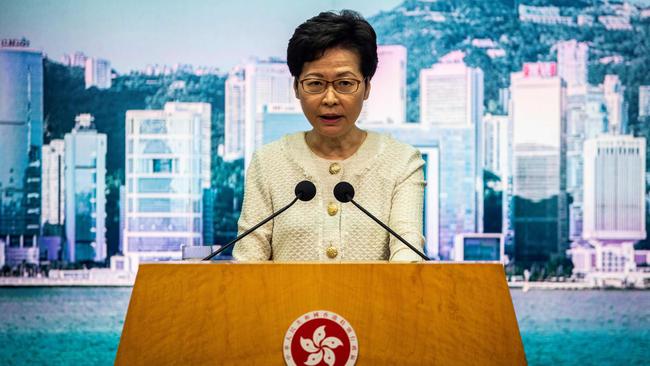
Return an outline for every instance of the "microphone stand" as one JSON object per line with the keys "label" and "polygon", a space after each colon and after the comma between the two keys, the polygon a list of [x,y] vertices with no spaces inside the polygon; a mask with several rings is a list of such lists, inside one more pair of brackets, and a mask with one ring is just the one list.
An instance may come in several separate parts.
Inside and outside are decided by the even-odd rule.
{"label": "microphone stand", "polygon": [[203,261],[210,260],[228,248],[232,246],[237,242],[255,230],[280,214],[286,210],[294,204],[299,198],[297,195],[290,203],[274,213],[270,216],[256,225],[246,231],[237,237],[233,240],[214,252],[204,258],[203,257]]}
{"label": "microphone stand", "polygon": [[403,243],[425,260],[430,261],[431,259],[409,243],[403,238],[389,227],[378,219],[364,208],[351,198],[349,194],[346,194],[346,196],[349,200],[352,203],[363,212],[372,219],[378,224]]}

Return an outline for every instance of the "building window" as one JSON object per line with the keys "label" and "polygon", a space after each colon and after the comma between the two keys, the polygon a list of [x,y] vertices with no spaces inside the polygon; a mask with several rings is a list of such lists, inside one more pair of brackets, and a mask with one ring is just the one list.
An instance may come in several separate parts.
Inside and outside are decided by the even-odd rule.
{"label": "building window", "polygon": [[144,144],[144,148],[141,153],[150,154],[167,154],[172,153],[172,150],[166,141],[158,139],[153,139],[149,140],[141,140]]}
{"label": "building window", "polygon": [[139,132],[142,134],[163,134],[167,133],[166,123],[165,120],[157,120],[144,120],[140,122],[140,127]]}
{"label": "building window", "polygon": [[152,160],[153,164],[153,172],[156,173],[171,173],[172,171],[172,159],[154,159]]}

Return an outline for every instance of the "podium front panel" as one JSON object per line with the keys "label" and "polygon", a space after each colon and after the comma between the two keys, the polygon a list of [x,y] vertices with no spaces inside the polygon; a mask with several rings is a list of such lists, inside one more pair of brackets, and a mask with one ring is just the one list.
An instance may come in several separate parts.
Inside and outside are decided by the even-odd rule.
{"label": "podium front panel", "polygon": [[[433,263],[389,263],[383,262],[328,264],[324,263],[265,263],[175,263],[141,264],[131,298],[116,360],[116,365],[207,365],[211,364],[272,365],[285,365],[283,345],[289,328],[301,315],[316,311],[327,311],[342,316],[354,330],[358,343],[358,365],[472,365],[480,364],[509,365],[527,364],[503,267],[499,264]],[[296,360],[297,365],[305,360]]]}

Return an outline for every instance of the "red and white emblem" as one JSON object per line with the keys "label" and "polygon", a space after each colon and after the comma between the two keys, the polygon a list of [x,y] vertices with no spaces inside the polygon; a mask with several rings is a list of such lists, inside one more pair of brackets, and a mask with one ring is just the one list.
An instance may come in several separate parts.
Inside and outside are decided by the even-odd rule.
{"label": "red and white emblem", "polygon": [[285,363],[290,366],[297,365],[303,365],[314,366],[318,365],[335,366],[350,366],[355,364],[358,356],[358,341],[354,330],[347,320],[334,312],[319,310],[306,313],[296,319],[286,332],[283,347]]}

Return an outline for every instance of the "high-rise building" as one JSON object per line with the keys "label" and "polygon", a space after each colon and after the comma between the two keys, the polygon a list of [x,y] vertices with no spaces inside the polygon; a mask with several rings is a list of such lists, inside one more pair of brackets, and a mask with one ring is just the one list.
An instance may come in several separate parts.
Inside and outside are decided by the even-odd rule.
{"label": "high-rise building", "polygon": [[513,184],[514,206],[513,219],[515,238],[515,260],[525,265],[535,262],[545,262],[554,254],[564,253],[567,245],[567,205],[565,181],[565,89],[563,80],[558,76],[555,63],[525,63],[522,72],[511,74],[512,106],[510,110],[513,126]]}
{"label": "high-rise building", "polygon": [[464,54],[460,52],[452,52],[444,57],[429,69],[423,69],[420,73],[420,108],[421,126],[430,128],[429,134],[439,142],[440,156],[440,204],[439,255],[443,258],[450,258],[456,234],[483,232],[483,177],[481,165],[481,133],[483,109],[483,73],[480,69],[468,67],[463,60]]}
{"label": "high-rise building", "polygon": [[245,148],[245,103],[246,99],[245,88],[245,68],[239,66],[233,69],[229,74],[225,84],[225,96],[224,143],[224,160],[230,161],[238,159],[243,157]]}
{"label": "high-rise building", "polygon": [[[262,145],[263,137],[263,129],[262,122],[264,106],[270,103],[293,103],[298,104],[293,87],[293,79],[285,62],[280,60],[269,60],[265,61],[250,61],[244,65],[244,90],[245,96],[243,105],[244,125],[244,156],[246,169],[250,162],[254,150]],[[230,107],[235,107],[234,103]],[[227,103],[226,108],[230,108]]]}
{"label": "high-rise building", "polygon": [[369,97],[365,102],[358,120],[360,124],[367,123],[373,124],[380,123],[385,123],[391,125],[403,123],[406,121],[406,79],[407,51],[405,47],[401,45],[381,45],[377,47],[378,63],[377,69],[371,81],[371,88]]}
{"label": "high-rise building", "polygon": [[[501,183],[497,186],[489,187],[496,192],[501,192],[501,231],[505,236],[505,242],[509,244],[513,235],[511,218],[512,210],[512,124],[509,116],[503,115],[495,115],[487,114],[483,116],[482,143],[483,151],[481,155],[482,159],[482,169],[490,172],[498,176]],[[488,220],[495,220],[488,213],[489,207],[484,207],[484,227],[487,232],[488,228]]]}
{"label": "high-rise building", "polygon": [[608,120],[608,131],[615,134],[621,134],[626,133],[627,127],[627,105],[624,99],[624,93],[625,89],[617,75],[606,75],[603,84],[603,90],[607,108]]}
{"label": "high-rise building", "polygon": [[483,232],[483,184],[482,169],[476,155],[477,146],[475,130],[467,128],[431,128],[430,134],[438,141],[440,152],[440,169],[439,182],[440,186],[439,253],[442,259],[450,259],[453,248],[455,235],[460,233]]}
{"label": "high-rise building", "polygon": [[584,147],[584,218],[583,237],[595,250],[595,269],[600,272],[628,272],[636,269],[634,242],[646,238],[645,213],[645,173],[646,143],[644,138],[636,138],[624,135],[605,135],[585,141]]}
{"label": "high-rise building", "polygon": [[[29,48],[29,41],[25,40],[3,39],[0,48],[0,231],[0,238],[4,239],[8,251],[17,252],[30,250],[30,245],[36,246],[36,239],[40,229],[41,203],[41,149],[43,142],[43,57],[42,52]],[[32,256],[18,253],[18,257],[27,258],[31,260]],[[38,248],[36,248],[36,260],[38,260]],[[13,250],[14,245],[21,248]],[[9,254],[6,261],[10,262]]]}
{"label": "high-rise building", "polygon": [[566,182],[567,192],[570,197],[569,214],[569,239],[573,241],[582,241],[583,183],[583,146],[586,139],[594,138],[603,133],[607,132],[607,109],[602,86],[594,86],[584,85],[571,87],[571,92],[567,93],[566,116],[567,123],[566,132],[567,145],[566,156]]}
{"label": "high-rise building", "polygon": [[589,50],[587,44],[583,42],[579,42],[575,40],[569,40],[556,43],[557,52],[558,74],[566,83],[569,88],[573,86],[582,85],[587,85],[588,67],[588,54]]}
{"label": "high-rise building", "polygon": [[67,241],[64,257],[69,262],[91,261],[102,262],[107,259],[106,231],[105,227],[106,215],[106,184],[105,180],[106,170],[107,136],[94,130],[92,114],[81,114],[76,117],[76,124],[73,130],[65,135],[65,229]]}
{"label": "high-rise building", "polygon": [[210,147],[211,105],[206,103],[166,103],[163,110],[129,110],[126,115],[126,207],[123,237],[123,252],[133,267],[142,261],[181,260],[181,246],[203,246],[203,190],[210,187]]}
{"label": "high-rise building", "polygon": [[636,241],[646,238],[645,223],[645,165],[646,147],[644,138],[636,138],[626,135],[604,135],[584,142],[584,216],[583,239],[593,241]]}
{"label": "high-rise building", "polygon": [[65,203],[64,165],[65,161],[64,158],[65,144],[64,140],[58,139],[54,139],[49,144],[42,147],[42,207],[41,224],[47,223],[53,225],[63,225],[65,216]]}
{"label": "high-rise building", "polygon": [[502,115],[495,115],[487,114],[483,116],[483,139],[482,146],[483,150],[482,154],[482,168],[488,170],[497,175],[503,180],[508,174],[508,161],[509,139],[510,121],[508,116]]}
{"label": "high-rise building", "polygon": [[639,111],[638,116],[643,117],[650,116],[650,85],[646,85],[644,86],[639,86]]}
{"label": "high-rise building", "polygon": [[468,67],[463,61],[464,53],[456,51],[441,58],[440,62],[427,69],[421,69],[420,74],[420,122],[424,125],[452,127],[475,127],[480,126],[483,108],[483,71],[477,68]]}
{"label": "high-rise building", "polygon": [[85,65],[85,88],[96,87],[100,89],[110,89],[112,81],[111,74],[111,66],[110,61],[96,58],[87,58]]}

